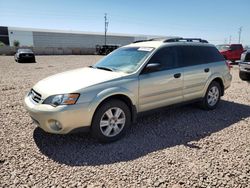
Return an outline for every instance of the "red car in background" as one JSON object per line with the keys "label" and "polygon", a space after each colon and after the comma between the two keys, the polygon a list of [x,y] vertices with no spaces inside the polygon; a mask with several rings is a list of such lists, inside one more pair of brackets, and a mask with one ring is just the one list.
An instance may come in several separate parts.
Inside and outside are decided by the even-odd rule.
{"label": "red car in background", "polygon": [[224,44],[222,45],[218,45],[216,46],[217,48],[227,61],[228,60],[229,60],[233,62],[237,60],[240,60],[241,59],[241,55],[244,51],[242,44]]}

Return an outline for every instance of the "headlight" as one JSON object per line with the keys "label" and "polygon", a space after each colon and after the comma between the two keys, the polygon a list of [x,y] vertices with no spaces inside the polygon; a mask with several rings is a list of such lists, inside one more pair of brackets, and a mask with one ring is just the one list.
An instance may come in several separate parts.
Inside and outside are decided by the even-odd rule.
{"label": "headlight", "polygon": [[54,95],[49,97],[44,100],[43,104],[49,104],[53,106],[64,105],[71,105],[76,103],[80,95],[81,94],[73,93],[71,94],[66,94]]}

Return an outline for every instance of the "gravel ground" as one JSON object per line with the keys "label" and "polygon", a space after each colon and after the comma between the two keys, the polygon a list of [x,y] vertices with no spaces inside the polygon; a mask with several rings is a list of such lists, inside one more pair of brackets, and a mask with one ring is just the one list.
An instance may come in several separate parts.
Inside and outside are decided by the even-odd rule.
{"label": "gravel ground", "polygon": [[238,76],[238,69],[236,65],[232,70],[233,78],[232,86],[226,92],[220,104],[216,110],[207,112],[200,109],[193,105],[189,105],[176,108],[165,109],[158,112],[154,112],[138,119],[138,123],[135,124],[124,138],[114,143],[108,144],[100,144],[93,140],[89,135],[83,134],[66,135],[62,136],[48,134],[35,127],[25,110],[22,103],[25,95],[36,82],[52,74],[92,64],[98,60],[101,56],[37,56],[37,64],[19,64],[14,62],[13,57],[0,56],[0,173],[0,187],[113,187],[226,187],[250,187],[250,83],[241,81]]}

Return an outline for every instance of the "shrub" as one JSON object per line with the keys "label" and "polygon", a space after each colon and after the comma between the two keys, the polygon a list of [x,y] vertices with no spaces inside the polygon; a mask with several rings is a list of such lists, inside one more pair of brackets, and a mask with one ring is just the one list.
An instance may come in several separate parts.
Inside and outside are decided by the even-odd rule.
{"label": "shrub", "polygon": [[18,40],[14,40],[13,44],[15,47],[19,47],[20,46],[20,42]]}
{"label": "shrub", "polygon": [[5,44],[4,43],[0,41],[0,47],[5,46]]}

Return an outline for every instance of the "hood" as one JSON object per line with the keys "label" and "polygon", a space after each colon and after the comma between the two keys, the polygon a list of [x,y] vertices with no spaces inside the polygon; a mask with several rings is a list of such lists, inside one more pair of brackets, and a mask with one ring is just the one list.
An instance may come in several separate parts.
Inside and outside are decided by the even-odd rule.
{"label": "hood", "polygon": [[17,52],[20,54],[35,54],[32,52]]}
{"label": "hood", "polygon": [[39,93],[44,97],[57,94],[73,93],[78,91],[78,90],[86,88],[93,85],[97,84],[117,78],[118,78],[123,76],[127,74],[120,72],[114,72],[103,70],[91,68],[85,67],[87,68],[82,68],[69,71],[57,74],[46,78],[38,82],[33,88],[33,89]]}

